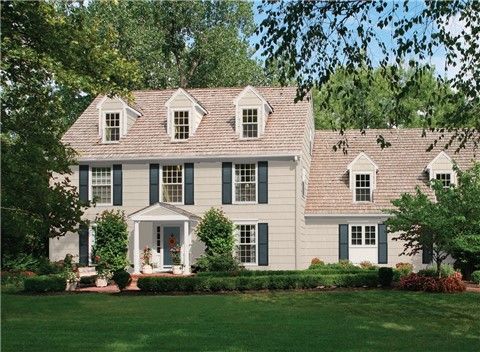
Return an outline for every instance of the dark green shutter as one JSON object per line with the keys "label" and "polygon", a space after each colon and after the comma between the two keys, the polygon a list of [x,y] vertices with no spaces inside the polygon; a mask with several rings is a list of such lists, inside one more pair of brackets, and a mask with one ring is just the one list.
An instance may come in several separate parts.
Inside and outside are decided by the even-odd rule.
{"label": "dark green shutter", "polygon": [[79,197],[80,201],[85,203],[88,202],[89,194],[89,166],[87,165],[80,165],[79,168]]}
{"label": "dark green shutter", "polygon": [[150,164],[149,181],[149,204],[151,205],[158,202],[159,200],[159,164]]}
{"label": "dark green shutter", "polygon": [[185,174],[184,183],[184,204],[187,205],[193,205],[194,203],[194,164],[192,163],[185,163],[184,166],[184,176]]}
{"label": "dark green shutter", "polygon": [[122,183],[122,165],[118,164],[119,165],[113,165],[113,205],[118,205],[118,206],[122,205],[123,201],[122,188],[123,188]]}
{"label": "dark green shutter", "polygon": [[222,204],[232,204],[232,163],[230,162],[223,162],[222,165]]}
{"label": "dark green shutter", "polygon": [[258,203],[261,204],[267,204],[268,202],[268,162],[266,161],[262,161],[258,162]]}
{"label": "dark green shutter", "polygon": [[348,237],[349,239],[348,230],[348,224],[340,224],[339,227],[339,260],[348,260],[349,258],[349,250]]}
{"label": "dark green shutter", "polygon": [[386,225],[384,224],[379,224],[378,227],[378,263],[381,264],[387,264],[388,262],[388,243]]}
{"label": "dark green shutter", "polygon": [[87,227],[81,227],[79,230],[79,263],[82,265],[88,265],[89,263],[88,253],[89,247],[89,239],[88,232],[89,232]]}
{"label": "dark green shutter", "polygon": [[261,266],[268,266],[268,223],[258,223],[258,265]]}
{"label": "dark green shutter", "polygon": [[432,262],[433,256],[433,249],[431,246],[427,247],[425,245],[422,251],[422,264],[429,264]]}

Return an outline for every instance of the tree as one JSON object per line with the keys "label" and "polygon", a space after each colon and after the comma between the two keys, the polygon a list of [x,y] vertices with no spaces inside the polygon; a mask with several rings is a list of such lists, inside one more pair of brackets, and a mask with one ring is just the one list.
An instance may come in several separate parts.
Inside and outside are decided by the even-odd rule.
{"label": "tree", "polygon": [[60,139],[69,124],[67,117],[71,111],[72,104],[86,94],[110,93],[128,96],[128,91],[137,75],[136,65],[125,60],[110,44],[113,34],[109,32],[100,37],[97,26],[85,26],[85,14],[76,7],[68,3],[58,6],[53,2],[36,2],[15,1],[3,3],[1,17],[2,47],[2,63],[0,75],[2,88],[2,126],[1,137],[2,159],[2,183],[1,187],[2,205],[2,259],[5,254],[31,253],[37,255],[47,254],[49,237],[61,236],[78,229],[85,204],[79,203],[77,192],[67,183],[71,165],[75,164],[75,153],[63,144]]}
{"label": "tree", "polygon": [[[470,139],[477,145],[480,140],[480,57],[479,52],[480,2],[464,0],[416,2],[412,1],[396,2],[387,0],[373,1],[272,1],[264,0],[260,8],[265,14],[257,33],[262,35],[260,45],[268,63],[272,61],[279,63],[282,83],[294,77],[298,85],[298,99],[303,98],[312,87],[320,88],[339,67],[354,75],[353,82],[357,85],[361,84],[360,76],[364,73],[358,67],[366,67],[368,82],[374,81],[373,68],[378,67],[385,72],[389,70],[389,82],[393,88],[400,86],[402,89],[395,90],[392,110],[396,109],[401,97],[418,83],[417,78],[433,67],[427,62],[440,53],[444,53],[446,71],[458,71],[452,78],[442,77],[460,97],[456,101],[464,101],[446,116],[443,127],[456,132],[444,141],[449,145],[460,138],[459,149]],[[399,71],[404,64],[415,70],[415,74],[402,85]],[[359,106],[354,106],[355,112],[351,118],[363,117]],[[433,113],[430,105],[425,111],[427,120]],[[386,145],[383,136],[378,136],[382,147]],[[362,121],[361,125],[370,125],[369,121]],[[446,136],[440,128],[442,140]],[[390,117],[386,117],[384,121],[389,122]]]}

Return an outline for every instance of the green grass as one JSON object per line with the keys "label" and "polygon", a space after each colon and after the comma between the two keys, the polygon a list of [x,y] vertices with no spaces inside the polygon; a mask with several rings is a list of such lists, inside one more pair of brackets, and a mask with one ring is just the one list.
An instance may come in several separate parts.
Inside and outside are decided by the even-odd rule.
{"label": "green grass", "polygon": [[2,351],[260,351],[478,351],[480,344],[480,295],[474,293],[452,294],[432,294],[398,291],[360,290],[356,291],[306,292],[289,292],[219,295],[157,296],[91,294],[70,294],[41,296],[2,294]]}

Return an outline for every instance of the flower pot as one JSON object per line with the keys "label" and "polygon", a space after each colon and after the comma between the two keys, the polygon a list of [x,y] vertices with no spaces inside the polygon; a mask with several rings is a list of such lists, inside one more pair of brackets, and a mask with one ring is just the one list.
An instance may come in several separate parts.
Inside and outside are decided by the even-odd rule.
{"label": "flower pot", "polygon": [[99,277],[96,278],[96,287],[106,287],[108,285],[108,281],[106,277],[97,276]]}
{"label": "flower pot", "polygon": [[75,291],[77,286],[77,282],[76,281],[72,282],[68,282],[67,280],[66,287],[66,291]]}
{"label": "flower pot", "polygon": [[176,275],[181,275],[182,273],[182,266],[180,265],[173,265],[172,268],[173,274]]}
{"label": "flower pot", "polygon": [[153,269],[151,265],[144,265],[142,268],[142,273],[145,274],[151,274],[153,273]]}

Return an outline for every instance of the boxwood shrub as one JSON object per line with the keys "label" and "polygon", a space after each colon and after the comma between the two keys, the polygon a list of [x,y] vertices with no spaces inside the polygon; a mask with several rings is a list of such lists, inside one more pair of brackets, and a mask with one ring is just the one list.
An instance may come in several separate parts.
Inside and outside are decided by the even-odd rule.
{"label": "boxwood shrub", "polygon": [[480,285],[480,270],[478,270],[474,271],[471,275],[471,278],[472,282],[473,282]]}
{"label": "boxwood shrub", "polygon": [[64,276],[56,274],[57,275],[43,275],[26,278],[24,281],[24,290],[27,292],[37,293],[50,292],[58,292],[65,291],[66,287],[66,280]]}
{"label": "boxwood shrub", "polygon": [[307,275],[318,274],[325,275],[344,274],[368,272],[376,272],[376,269],[363,269],[358,267],[348,268],[332,268],[324,266],[313,269],[301,270],[243,270],[227,272],[200,272],[196,275],[200,276],[221,277],[257,276],[263,276],[286,275]]}

